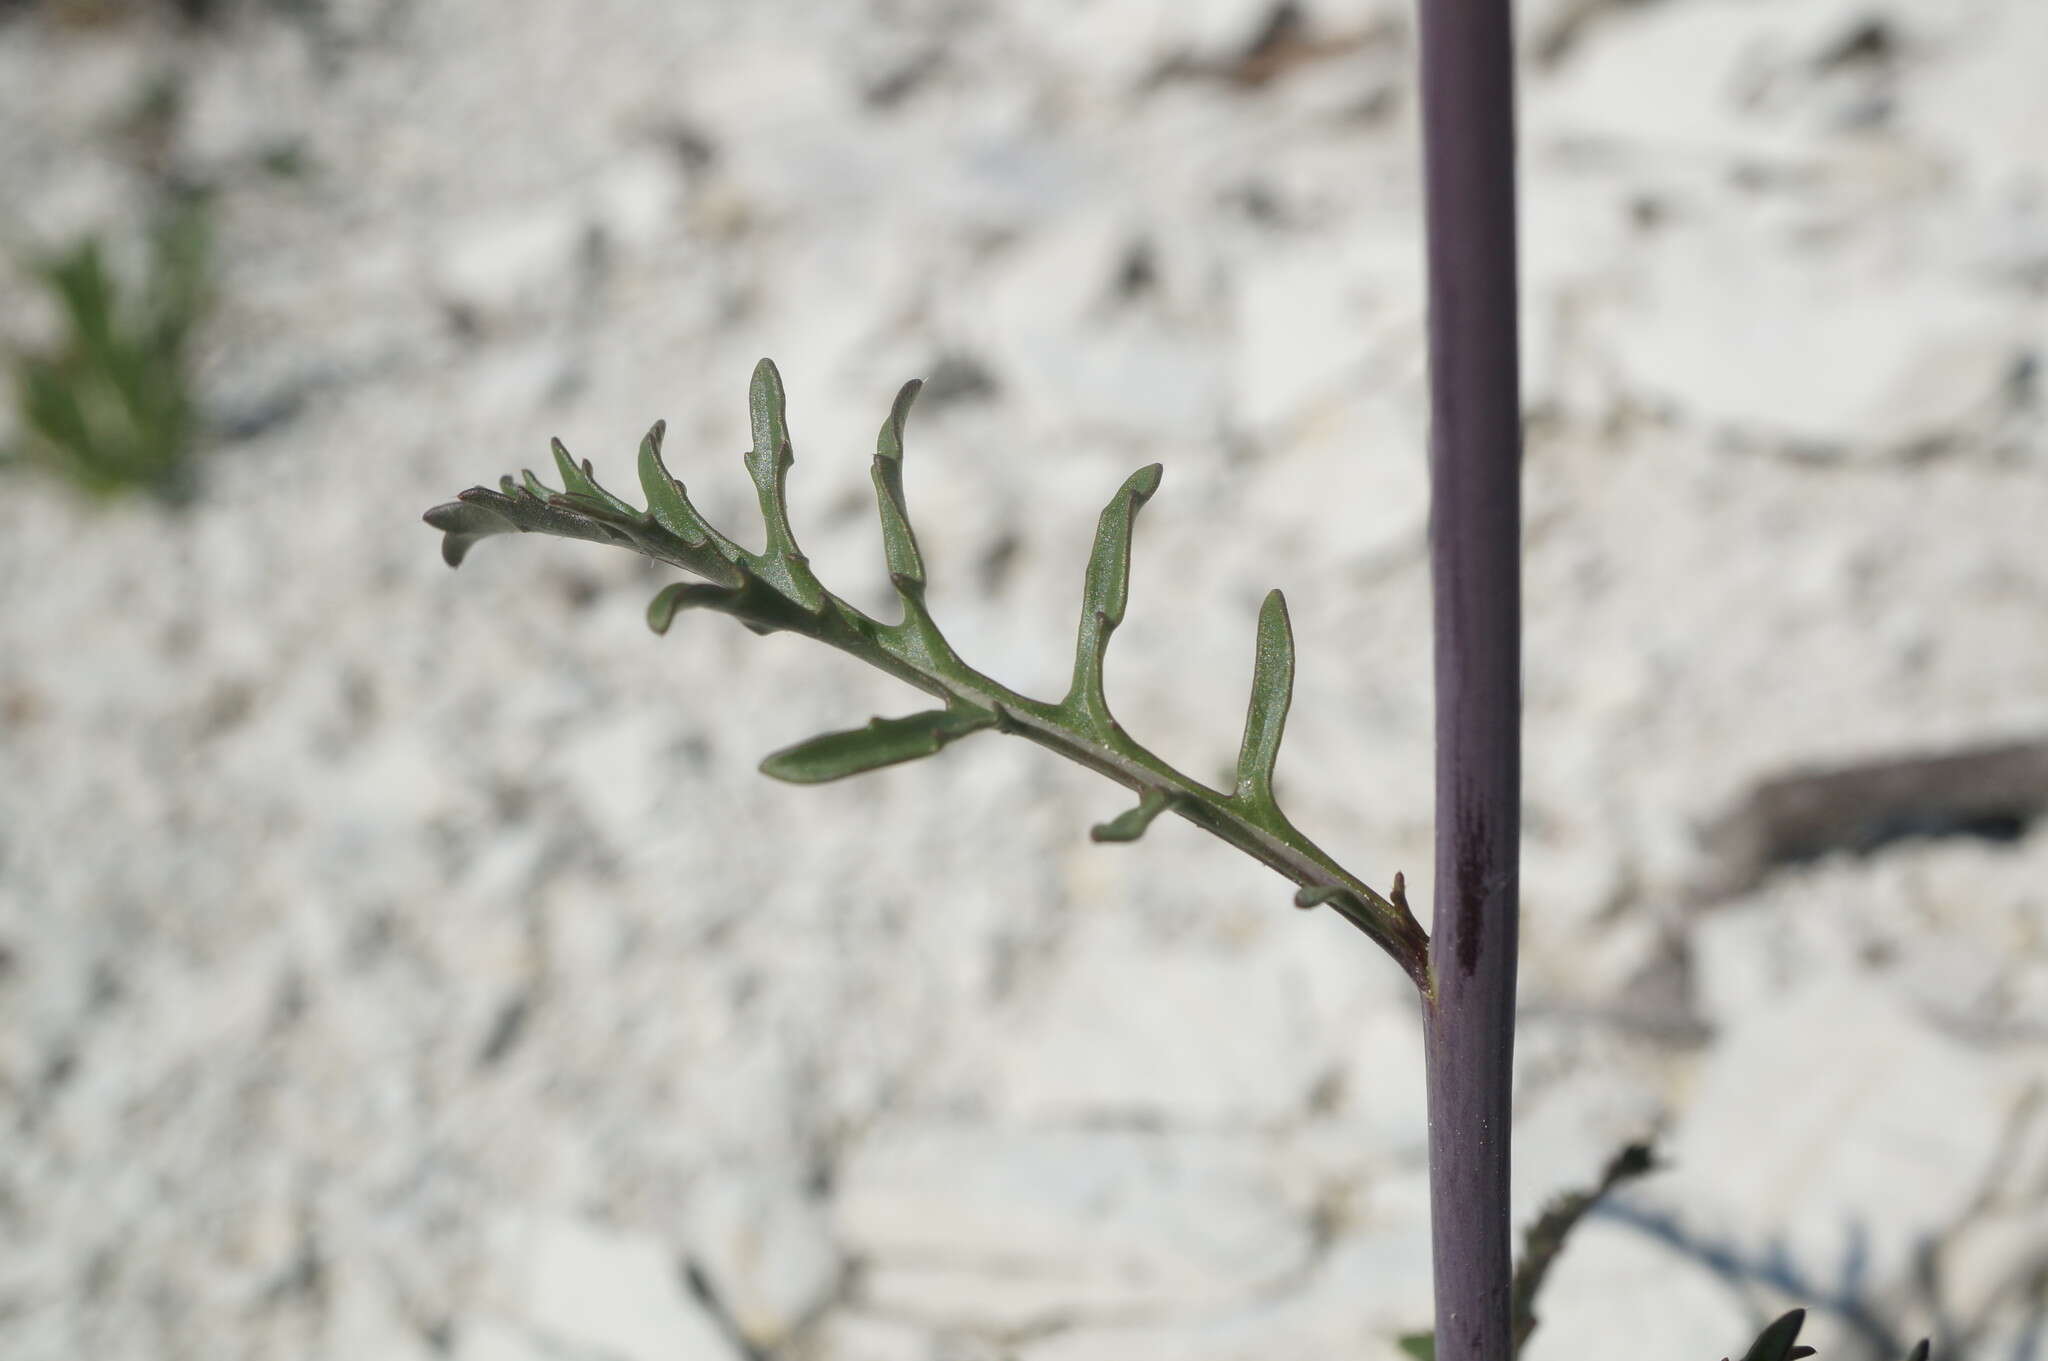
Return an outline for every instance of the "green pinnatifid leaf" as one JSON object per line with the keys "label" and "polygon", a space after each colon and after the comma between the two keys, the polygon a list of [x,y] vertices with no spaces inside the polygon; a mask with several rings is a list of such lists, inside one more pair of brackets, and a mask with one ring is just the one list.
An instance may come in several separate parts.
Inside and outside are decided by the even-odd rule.
{"label": "green pinnatifid leaf", "polygon": [[903,437],[908,413],[923,384],[918,379],[903,384],[879,433],[871,474],[876,491],[887,569],[891,580],[905,596],[906,607],[916,605],[926,581],[924,563],[908,518],[902,481]]}
{"label": "green pinnatifid leaf", "polygon": [[1267,594],[1260,612],[1252,690],[1237,769],[1236,797],[1262,812],[1278,812],[1271,782],[1291,700],[1294,671],[1294,650],[1290,623],[1283,595],[1277,588]]}
{"label": "green pinnatifid leaf", "polygon": [[1082,614],[1078,632],[1074,678],[1066,704],[1076,709],[1103,737],[1114,731],[1102,686],[1103,666],[1108,639],[1124,618],[1128,597],[1129,565],[1133,527],[1137,512],[1159,488],[1163,467],[1152,463],[1130,476],[1102,512],[1085,578]]}
{"label": "green pinnatifid leaf", "polygon": [[1172,802],[1172,796],[1163,790],[1153,789],[1145,792],[1137,806],[1109,821],[1091,827],[1090,838],[1097,842],[1129,842],[1137,840]]}
{"label": "green pinnatifid leaf", "polygon": [[1305,906],[1327,903],[1388,950],[1420,987],[1428,988],[1427,938],[1402,899],[1383,899],[1304,837],[1272,806],[1271,777],[1291,683],[1292,654],[1284,607],[1276,592],[1261,615],[1259,651],[1237,792],[1223,793],[1187,776],[1132,740],[1110,716],[1102,690],[1103,652],[1127,605],[1133,521],[1138,510],[1158,489],[1162,469],[1152,464],[1129,477],[1102,513],[1086,574],[1073,686],[1056,705],[1021,695],[968,665],[949,647],[923,604],[926,570],[906,508],[902,477],[904,426],[920,385],[903,386],[877,438],[873,469],[888,572],[904,603],[904,619],[892,625],[872,618],[816,581],[789,528],[783,490],[793,460],[781,381],[772,363],[763,360],[749,385],[753,446],[744,460],[758,495],[766,533],[765,551],[753,553],[718,531],[697,510],[662,458],[665,428],[657,422],[639,446],[638,474],[649,508],[643,511],[611,493],[557,441],[552,448],[563,489],[553,489],[529,472],[491,488],[473,487],[424,516],[442,534],[445,560],[458,565],[477,541],[494,535],[535,532],[626,547],[703,579],[666,586],[647,606],[649,626],[664,633],[684,608],[705,608],[729,614],[757,633],[787,631],[843,650],[940,699],[946,707],[813,739],[769,756],[761,768],[772,776],[806,784],[932,755],[958,738],[989,727],[1018,734],[1141,791],[1138,806],[1092,830],[1097,840],[1133,840],[1169,808],[1304,887],[1296,899]]}
{"label": "green pinnatifid leaf", "polygon": [[863,728],[826,734],[775,752],[763,760],[759,769],[772,777],[794,783],[821,783],[931,755],[958,739],[996,725],[996,714],[988,711],[949,709],[922,712],[899,718],[876,718]]}
{"label": "green pinnatifid leaf", "polygon": [[1435,1352],[1433,1331],[1422,1331],[1403,1335],[1397,1339],[1397,1346],[1415,1361],[1435,1361]]}

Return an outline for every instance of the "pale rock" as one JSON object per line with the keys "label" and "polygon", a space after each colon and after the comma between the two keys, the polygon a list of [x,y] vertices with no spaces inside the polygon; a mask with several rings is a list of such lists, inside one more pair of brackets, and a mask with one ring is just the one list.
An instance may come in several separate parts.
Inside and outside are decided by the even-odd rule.
{"label": "pale rock", "polygon": [[624,159],[601,176],[590,198],[596,225],[609,243],[628,248],[642,248],[662,239],[678,228],[685,205],[685,188],[674,157],[644,150]]}
{"label": "pale rock", "polygon": [[[718,44],[712,59],[695,63],[688,76],[689,117],[708,132],[716,157],[696,189],[720,204],[698,203],[736,232],[817,213],[834,218],[864,218],[877,202],[900,195],[912,178],[898,171],[894,141],[883,131],[858,119],[859,81],[837,59],[829,45],[735,38]],[[822,224],[798,237],[815,243],[836,234],[833,227]]]}
{"label": "pale rock", "polygon": [[1018,7],[1012,20],[1026,30],[1053,70],[1086,83],[1093,98],[1115,97],[1138,85],[1169,60],[1180,57],[1216,59],[1241,48],[1255,36],[1267,6],[1260,0],[1197,0],[1193,3],[1177,3],[1173,0],[1140,0],[1114,5]]}
{"label": "pale rock", "polygon": [[[1532,1092],[1528,1082],[1517,1083],[1511,1187],[1513,1223],[1528,1226],[1558,1197],[1593,1189],[1608,1163],[1628,1145],[1652,1138],[1666,1119],[1665,1101],[1654,1066],[1610,1042],[1583,1056],[1578,1065]],[[1541,1047],[1544,1027],[1524,1025],[1518,1038],[1517,1061]]]}
{"label": "pale rock", "polygon": [[866,1315],[843,1308],[834,1310],[806,1335],[805,1357],[820,1361],[933,1361],[934,1349],[929,1330],[895,1320]]}
{"label": "pale rock", "polygon": [[[477,364],[465,375],[463,399],[506,410],[527,410],[548,419],[559,409],[560,395],[575,373],[574,350],[562,338],[546,334],[508,341],[482,351]],[[561,481],[543,447],[519,452],[521,464],[540,464],[537,470],[549,484]]]}
{"label": "pale rock", "polygon": [[336,832],[372,835],[411,831],[448,809],[461,797],[458,783],[426,743],[393,737],[364,744],[350,752],[344,764],[320,780],[327,812]]}
{"label": "pale rock", "polygon": [[1313,1252],[1305,1206],[1284,1203],[1258,1143],[1110,1130],[1038,1130],[925,1124],[885,1126],[854,1151],[842,1173],[835,1208],[842,1244],[871,1263],[864,1290],[891,1314],[939,1325],[1014,1327],[1074,1313],[1112,1313],[1134,1308],[1188,1308],[1250,1298],[1302,1268]]}
{"label": "pale rock", "polygon": [[1652,257],[1648,290],[1638,306],[1607,321],[1606,348],[1632,386],[1675,407],[1680,417],[1737,437],[1819,453],[1898,453],[1945,441],[1989,409],[2010,369],[2020,333],[2018,316],[1997,299],[1923,275],[1900,277],[1877,267],[1790,254],[1752,233],[1738,244],[1732,231],[1712,236],[1689,231]]}
{"label": "pale rock", "polygon": [[[1523,298],[1519,341],[1524,410],[1602,411],[1609,380],[1586,342],[1584,316],[1613,289],[1615,276],[1632,257],[1628,215],[1616,201],[1615,187],[1608,179],[1547,174],[1535,169],[1525,175],[1518,237]],[[1539,460],[1546,454],[1541,431],[1531,431],[1532,451]],[[1541,496],[1546,485],[1536,480],[1528,491]]]}
{"label": "pale rock", "polygon": [[837,1288],[842,1269],[824,1206],[786,1178],[736,1172],[713,1174],[694,1200],[689,1222],[692,1257],[707,1274],[734,1324],[748,1341],[765,1349],[779,1346],[829,1301]]}
{"label": "pale rock", "polygon": [[[1386,396],[1366,396],[1351,391],[1325,394],[1262,464],[1244,492],[1242,513],[1272,542],[1298,544],[1324,536],[1341,537],[1347,558],[1378,564],[1422,544],[1427,524],[1428,500],[1427,436],[1422,405]],[[1283,396],[1288,379],[1275,376],[1279,386],[1269,392],[1245,389],[1261,407],[1268,396]]]}
{"label": "pale rock", "polygon": [[672,717],[653,710],[637,709],[595,719],[575,730],[556,760],[576,798],[598,826],[625,827],[639,824],[656,811],[677,776],[677,763],[671,752],[676,728]]}
{"label": "pale rock", "polygon": [[1545,940],[1573,939],[1591,932],[1627,890],[1627,864],[1614,846],[1611,831],[1592,822],[1567,815],[1547,819],[1545,828],[1524,838],[1521,874],[1524,916],[1533,922]]}
{"label": "pale rock", "polygon": [[1748,1302],[1696,1259],[1612,1218],[1596,1215],[1582,1220],[1546,1279],[1537,1306],[1539,1324],[1521,1355],[1529,1361],[1577,1361],[1581,1358],[1740,1356],[1755,1336]]}
{"label": "pale rock", "polygon": [[1427,1093],[1420,1018],[1414,1008],[1380,1008],[1343,1030],[1343,1044],[1350,1056],[1345,1070],[1344,1128],[1357,1131],[1358,1142],[1379,1156],[1411,1162],[1427,1155]]}
{"label": "pale rock", "polygon": [[736,135],[760,135],[787,132],[791,124],[844,119],[857,92],[843,78],[831,45],[812,42],[791,42],[776,34],[748,37],[735,33],[719,46],[702,50],[700,68],[692,72],[688,91],[692,104],[707,118],[730,118]]}
{"label": "pale rock", "polygon": [[1906,1278],[1916,1241],[1949,1225],[1970,1203],[1999,1143],[1997,1122],[1957,1118],[1957,1113],[2007,1109],[2016,1098],[2021,1070],[1936,1031],[1900,1004],[1843,973],[1792,986],[1773,1002],[1755,1004],[1728,1021],[1686,1096],[1684,1112],[1666,1144],[1672,1171],[1656,1185],[1656,1204],[1670,1207],[1689,1231],[1761,1252],[1769,1239],[1781,1242],[1792,1261],[1816,1281],[1832,1278],[1851,1232],[1866,1236],[1869,1279],[1878,1285]]}
{"label": "pale rock", "polygon": [[[2021,1304],[2012,1286],[2048,1266],[2048,1202],[2037,1193],[2035,1203],[1992,1211],[1975,1219],[1945,1247],[1941,1262],[1946,1290],[1943,1303],[1959,1317],[1972,1318],[1989,1315],[2003,1303],[2009,1308]],[[2038,1180],[2030,1187],[2017,1175],[2018,1169],[1999,1168],[1994,1174],[1993,1198],[2011,1201],[2042,1185]]]}
{"label": "pale rock", "polygon": [[1432,1274],[1428,1227],[1426,1177],[1417,1170],[1389,1184],[1375,1184],[1357,1221],[1341,1228],[1335,1241],[1281,1290],[1267,1291],[1250,1300],[1212,1301],[1166,1318],[1119,1325],[1084,1324],[1023,1348],[1023,1361],[1124,1361],[1132,1357],[1169,1357],[1179,1361],[1266,1361],[1275,1356],[1344,1356],[1399,1361],[1398,1337],[1429,1326]]}
{"label": "pale rock", "polygon": [[[1902,116],[1908,130],[1934,143],[1964,173],[1964,192],[1998,194],[2040,185],[2048,171],[2048,152],[2038,131],[2048,124],[2048,82],[2042,82],[2037,64],[2013,59],[2015,54],[2048,51],[2048,9],[2029,3],[2010,3],[1991,7],[1956,7],[1980,11],[1954,27],[1947,59],[1927,65]],[[1938,12],[1944,7],[1918,7]]]}
{"label": "pale rock", "polygon": [[293,87],[314,77],[292,44],[277,41],[250,45],[230,55],[219,48],[199,54],[199,64],[178,86],[180,109],[174,121],[177,156],[182,163],[206,167],[211,174],[253,165],[266,153],[283,146],[305,151],[303,127],[285,113]]}
{"label": "pale rock", "polygon": [[1530,83],[1522,134],[1527,145],[1596,141],[1625,146],[1653,146],[1666,153],[1775,157],[1798,154],[1809,148],[1804,131],[1758,112],[1753,94],[1784,67],[1795,67],[1812,57],[1815,43],[1832,28],[1825,10],[1840,12],[1855,0],[1759,7],[1744,0],[1696,0],[1684,5],[1601,6],[1567,54],[1558,78]]}
{"label": "pale rock", "polygon": [[[132,177],[107,158],[71,158],[43,190],[10,203],[10,233],[23,257],[60,253],[86,237],[99,237],[114,270],[126,263],[140,236],[135,232],[109,229],[108,224],[139,220],[144,211]],[[9,289],[10,314],[6,317],[0,339],[37,350],[58,342],[66,332],[59,309],[41,288]],[[10,259],[8,273],[20,267]]]}
{"label": "pale rock", "polygon": [[565,191],[546,201],[449,229],[427,263],[431,291],[447,306],[458,309],[482,326],[503,326],[525,318],[562,314],[570,305],[587,268],[594,226],[578,196]]}
{"label": "pale rock", "polygon": [[464,867],[459,883],[461,891],[479,902],[495,904],[521,900],[543,876],[552,847],[548,830],[540,825],[523,825],[506,829]]}
{"label": "pale rock", "polygon": [[[1104,944],[1066,961],[1042,991],[972,1026],[976,1040],[963,1060],[983,1073],[982,1086],[998,1110],[1025,1122],[1161,1118],[1196,1125],[1283,1121],[1301,1111],[1322,1067],[1316,1009],[1303,990],[1301,972],[1274,950],[1164,949],[1105,932]],[[1110,947],[1111,939],[1126,941],[1124,950]]]}
{"label": "pale rock", "polygon": [[[1526,54],[1534,51],[1539,41],[1554,32],[1561,24],[1570,22],[1587,7],[1588,0],[1524,0],[1513,7],[1517,52]],[[1540,83],[1523,78],[1530,87]]]}
{"label": "pale rock", "polygon": [[491,1304],[499,1313],[555,1345],[592,1350],[619,1361],[738,1361],[738,1352],[687,1290],[679,1255],[650,1233],[603,1228],[588,1221],[534,1214],[501,1224],[495,1236]]}
{"label": "pale rock", "polygon": [[863,1305],[891,1317],[909,1319],[931,1329],[1025,1333],[1062,1318],[1113,1317],[1130,1309],[1169,1307],[1167,1301],[1102,1271],[1047,1274],[1033,1267],[974,1265],[935,1260],[906,1265],[883,1259],[862,1272],[859,1297]]}
{"label": "pale rock", "polygon": [[[1195,0],[1185,3],[1160,4],[1156,41],[1162,49],[1178,48],[1199,56],[1224,57],[1243,50],[1259,32],[1273,7],[1268,0]],[[1312,17],[1321,18],[1315,7],[1309,7]]]}
{"label": "pale rock", "polygon": [[2041,1011],[2028,1001],[2028,989],[2038,987],[2039,969],[2030,956],[2034,887],[2042,858],[2034,838],[2007,847],[1952,837],[1897,844],[1875,859],[1840,855],[1773,875],[1749,897],[1705,911],[1689,930],[1701,1016],[1711,1021],[1738,1018],[1792,986],[1825,975],[1861,973],[1866,985],[1931,1018],[1956,1025],[2026,1026]]}
{"label": "pale rock", "polygon": [[456,1324],[452,1361],[553,1361],[557,1353],[551,1348],[545,1348],[528,1333],[497,1318],[481,1316],[462,1320]]}
{"label": "pale rock", "polygon": [[1290,249],[1239,262],[1232,275],[1235,323],[1231,341],[1230,410],[1236,423],[1263,433],[1312,412],[1319,405],[1366,386],[1374,359],[1395,339],[1420,340],[1419,292],[1416,287],[1420,258],[1412,238],[1357,233],[1294,244]]}
{"label": "pale rock", "polygon": [[1788,930],[1779,913],[1751,903],[1726,906],[1700,917],[1688,931],[1688,947],[1692,962],[1694,994],[1702,1017],[1712,1022],[1733,1021],[1769,1008],[1773,1000],[1803,979],[1810,979],[1809,960],[1793,958],[1787,947]]}
{"label": "pale rock", "polygon": [[1523,137],[1533,144],[1566,137],[1655,142],[1694,149],[1729,148],[1747,134],[1731,96],[1731,79],[1752,40],[1751,27],[1723,3],[1619,9],[1600,14],[1596,27],[1584,33],[1569,56],[1570,78],[1531,83],[1523,117]]}
{"label": "pale rock", "polygon": [[1198,325],[1172,320],[1157,309],[1117,298],[1115,281],[1126,252],[1144,236],[1142,225],[1116,213],[1090,209],[1050,223],[1019,241],[946,307],[964,344],[985,356],[1001,378],[1005,402],[1041,427],[1124,440],[1182,442],[1214,438],[1220,423],[1220,362]]}

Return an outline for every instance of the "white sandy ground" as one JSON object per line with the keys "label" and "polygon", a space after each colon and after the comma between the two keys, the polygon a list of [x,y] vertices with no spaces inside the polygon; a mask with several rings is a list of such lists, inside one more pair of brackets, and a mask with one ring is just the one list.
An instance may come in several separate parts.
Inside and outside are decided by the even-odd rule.
{"label": "white sandy ground", "polygon": [[[727,527],[752,527],[741,468],[748,369],[772,354],[792,394],[795,521],[827,583],[878,609],[885,596],[866,477],[873,432],[904,377],[952,373],[911,421],[908,479],[943,623],[970,660],[1039,693],[1061,684],[1092,518],[1125,473],[1161,459],[1109,685],[1129,727],[1198,774],[1234,753],[1260,594],[1287,589],[1301,656],[1283,790],[1300,823],[1358,871],[1429,902],[1429,702],[1417,123],[1405,5],[1313,0],[1308,35],[1350,46],[1251,88],[1158,70],[1228,59],[1263,18],[1252,0],[361,2],[331,4],[325,31],[258,13],[201,37],[142,22],[0,21],[0,213],[18,241],[132,218],[141,190],[110,130],[158,69],[183,71],[193,103],[169,154],[187,172],[222,175],[222,306],[204,334],[203,384],[221,419],[299,406],[210,454],[195,511],[87,510],[55,485],[11,479],[0,506],[0,1347],[9,1361],[343,1358],[379,1361],[1242,1361],[1383,1357],[1429,1314],[1421,1079],[1404,980],[1334,916],[1292,912],[1282,882],[1179,824],[1126,848],[1086,842],[1122,793],[1023,744],[980,737],[933,761],[826,788],[785,788],[753,773],[767,750],[916,700],[823,650],[692,615],[658,641],[640,619],[663,574],[584,544],[491,541],[451,575],[420,511],[566,442],[629,490],[633,441],[659,415],[692,493]],[[1576,1238],[1547,1291],[1530,1361],[1713,1361],[1787,1304],[1858,1298],[1874,1323],[1818,1306],[1807,1332],[1829,1361],[1974,1319],[1973,1361],[2042,1355],[2021,1290],[2048,1243],[2048,840],[1923,842],[1779,873],[1732,903],[1688,909],[1702,826],[1758,779],[1802,766],[2048,733],[2048,79],[2048,9],[2033,0],[1551,0],[1522,6],[1528,458],[1528,806],[1516,1202],[1523,1220],[1632,1136],[1661,1128],[1671,1165]],[[232,170],[279,142],[303,148],[306,176],[268,181]],[[0,318],[18,340],[48,325],[11,275]],[[1874,21],[1890,42],[1874,59],[1823,60]]]}

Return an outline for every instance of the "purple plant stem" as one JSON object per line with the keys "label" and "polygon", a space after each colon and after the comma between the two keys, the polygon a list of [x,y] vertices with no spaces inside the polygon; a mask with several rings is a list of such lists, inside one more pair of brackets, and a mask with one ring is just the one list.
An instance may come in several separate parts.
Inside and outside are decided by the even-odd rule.
{"label": "purple plant stem", "polygon": [[1436,889],[1429,990],[1424,1000],[1438,1361],[1506,1361],[1513,1353],[1510,1313],[1510,1113],[1517,949],[1520,769],[1520,456],[1512,39],[1510,0],[1420,0],[1432,412],[1431,463],[1436,729]]}

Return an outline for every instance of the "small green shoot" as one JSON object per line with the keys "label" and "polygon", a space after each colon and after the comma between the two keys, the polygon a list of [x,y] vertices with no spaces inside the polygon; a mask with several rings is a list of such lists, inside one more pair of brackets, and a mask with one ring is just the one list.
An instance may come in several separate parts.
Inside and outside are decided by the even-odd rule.
{"label": "small green shoot", "polygon": [[168,210],[151,232],[148,267],[139,291],[125,289],[108,267],[102,242],[91,236],[32,266],[33,277],[56,305],[63,334],[48,352],[13,354],[10,362],[19,429],[15,447],[0,451],[0,463],[43,468],[95,499],[142,492],[173,503],[188,499],[193,489],[191,456],[199,417],[189,382],[188,341],[208,302],[207,223],[202,202],[186,198]]}

